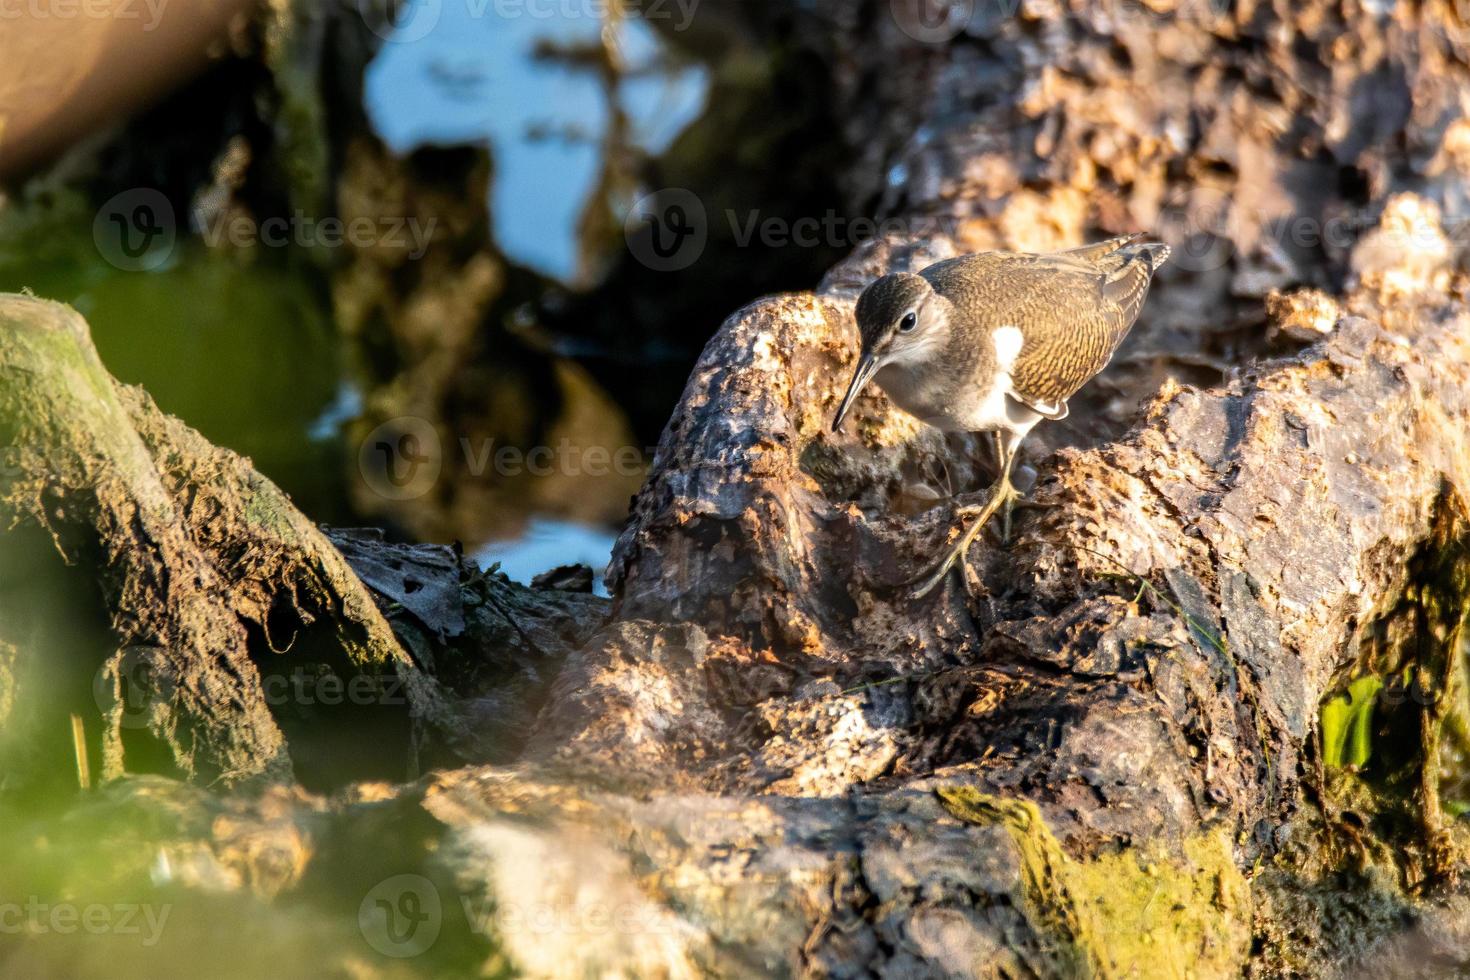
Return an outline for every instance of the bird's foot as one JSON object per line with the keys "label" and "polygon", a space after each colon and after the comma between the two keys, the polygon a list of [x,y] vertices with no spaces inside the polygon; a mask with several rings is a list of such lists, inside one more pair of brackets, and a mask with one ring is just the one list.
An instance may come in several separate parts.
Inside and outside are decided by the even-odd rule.
{"label": "bird's foot", "polygon": [[914,599],[922,598],[942,582],[948,573],[965,555],[975,539],[998,510],[1004,510],[1004,537],[1009,538],[1010,506],[1020,496],[1008,480],[1002,480],[993,487],[989,498],[983,506],[978,508],[968,507],[962,508],[956,513],[962,520],[973,513],[974,519],[942,562],[937,565],[934,571],[921,580],[909,596]]}

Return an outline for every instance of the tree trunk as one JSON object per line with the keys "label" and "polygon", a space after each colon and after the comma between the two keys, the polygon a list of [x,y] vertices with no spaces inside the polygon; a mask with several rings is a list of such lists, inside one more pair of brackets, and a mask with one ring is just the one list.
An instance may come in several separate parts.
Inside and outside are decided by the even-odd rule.
{"label": "tree trunk", "polygon": [[[393,547],[379,537],[324,533],[298,512],[285,495],[244,460],[160,412],[142,390],[119,385],[102,367],[81,317],[65,306],[24,296],[0,296],[0,440],[7,448],[0,480],[0,511],[8,524],[44,528],[65,560],[95,569],[108,628],[97,633],[98,661],[76,664],[43,660],[37,643],[6,657],[10,684],[0,707],[31,716],[26,726],[7,720],[6,755],[12,775],[35,752],[32,742],[63,730],[59,720],[33,717],[47,674],[67,676],[104,711],[100,774],[111,779],[130,771],[165,771],[208,783],[289,779],[294,771],[282,719],[269,702],[267,676],[288,682],[310,668],[365,681],[363,702],[381,709],[372,723],[403,738],[370,747],[368,768],[346,775],[400,778],[421,772],[423,762],[504,758],[522,739],[550,673],[601,621],[605,603],[590,596],[532,592],[483,575],[446,547]],[[26,580],[48,567],[34,537],[14,531],[4,537],[9,600],[0,614],[0,636],[12,643],[56,629],[41,601],[24,601]],[[70,616],[86,619],[90,605],[73,595]],[[465,649],[475,653],[471,668],[458,664]],[[345,722],[328,716],[321,727]]]}

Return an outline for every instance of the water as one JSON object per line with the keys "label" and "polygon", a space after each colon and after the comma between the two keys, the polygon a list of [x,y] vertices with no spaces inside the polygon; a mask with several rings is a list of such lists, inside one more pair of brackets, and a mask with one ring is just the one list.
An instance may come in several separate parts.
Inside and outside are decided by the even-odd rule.
{"label": "water", "polygon": [[151,272],[125,272],[101,260],[88,230],[80,231],[63,216],[50,232],[48,247],[39,259],[27,242],[10,239],[0,251],[0,291],[33,290],[36,294],[71,304],[87,319],[102,361],[120,382],[142,385],[164,411],[179,416],[214,442],[251,457],[257,468],[291,492],[298,505],[320,522],[341,523],[352,517],[345,503],[345,474],[336,435],[317,424],[335,402],[344,380],[344,353],[323,297],[306,276],[279,257],[247,264],[188,240],[180,243],[167,264]]}
{"label": "water", "polygon": [[568,564],[586,564],[594,570],[594,593],[604,596],[608,594],[601,579],[617,536],[608,530],[570,522],[539,518],[531,521],[521,537],[511,541],[492,543],[475,554],[475,560],[485,569],[498,563],[501,571],[514,581],[528,584],[534,576],[545,570]]}
{"label": "water", "polygon": [[[627,126],[619,139],[649,156],[658,156],[702,112],[709,89],[709,71],[702,65],[677,59],[646,22],[634,17],[611,23],[590,14],[598,5],[562,4],[560,16],[535,16],[525,7],[521,16],[496,16],[497,6],[466,0],[419,0],[403,13],[400,26],[376,58],[366,78],[366,104],[375,128],[392,148],[402,153],[427,144],[489,144],[497,172],[489,203],[497,244],[511,260],[567,283],[586,281],[580,224],[608,163],[605,154],[614,124]],[[609,55],[621,64],[614,85],[593,61]]]}
{"label": "water", "polygon": [[[488,203],[496,245],[510,261],[567,285],[591,285],[606,263],[585,231],[601,203],[596,197],[629,151],[649,159],[663,152],[703,111],[711,83],[707,67],[676,55],[645,21],[634,17],[613,21],[593,15],[598,6],[560,5],[558,16],[536,16],[534,7],[499,7],[469,0],[419,1],[407,7],[365,77],[365,101],[375,129],[397,153],[433,144],[487,144],[496,168]],[[533,516],[520,538],[489,542],[478,554],[482,563],[498,563],[512,579],[526,583],[539,572],[572,562],[592,565],[599,588],[615,535],[609,529]]]}

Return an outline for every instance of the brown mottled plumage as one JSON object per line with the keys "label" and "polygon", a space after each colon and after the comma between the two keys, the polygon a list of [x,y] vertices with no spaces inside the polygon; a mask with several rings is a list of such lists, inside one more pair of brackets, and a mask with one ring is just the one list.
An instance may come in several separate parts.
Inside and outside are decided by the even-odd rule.
{"label": "brown mottled plumage", "polygon": [[1000,251],[974,254],[937,263],[918,274],[892,273],[872,283],[859,299],[856,311],[863,348],[853,380],[833,422],[838,430],[854,399],[872,378],[900,408],[944,430],[994,432],[1003,472],[980,519],[921,593],[933,587],[996,509],[1004,503],[1008,533],[1010,505],[1016,495],[1008,478],[1017,445],[1039,420],[1065,418],[1068,400],[1106,365],[1140,313],[1155,270],[1168,259],[1169,247],[1134,234],[1050,255]]}
{"label": "brown mottled plumage", "polygon": [[1025,341],[1011,371],[1012,393],[1019,399],[1052,415],[1106,365],[1140,313],[1155,267],[1168,257],[1168,247],[1155,244],[1129,244],[1129,239],[1115,239],[1083,250],[1046,255],[1006,252],[990,252],[948,260],[926,269],[920,274],[967,319],[979,328],[1013,325],[1021,329]]}

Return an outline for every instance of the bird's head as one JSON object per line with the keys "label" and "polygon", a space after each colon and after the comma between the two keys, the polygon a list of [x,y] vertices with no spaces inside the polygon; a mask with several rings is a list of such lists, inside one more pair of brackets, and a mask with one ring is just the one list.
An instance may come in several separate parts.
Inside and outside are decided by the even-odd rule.
{"label": "bird's head", "polygon": [[932,357],[939,357],[948,338],[950,304],[921,276],[909,273],[893,273],[879,278],[864,290],[856,304],[856,318],[861,338],[861,352],[854,375],[833,422],[833,432],[839,430],[856,397],[883,366],[894,363],[922,362]]}

